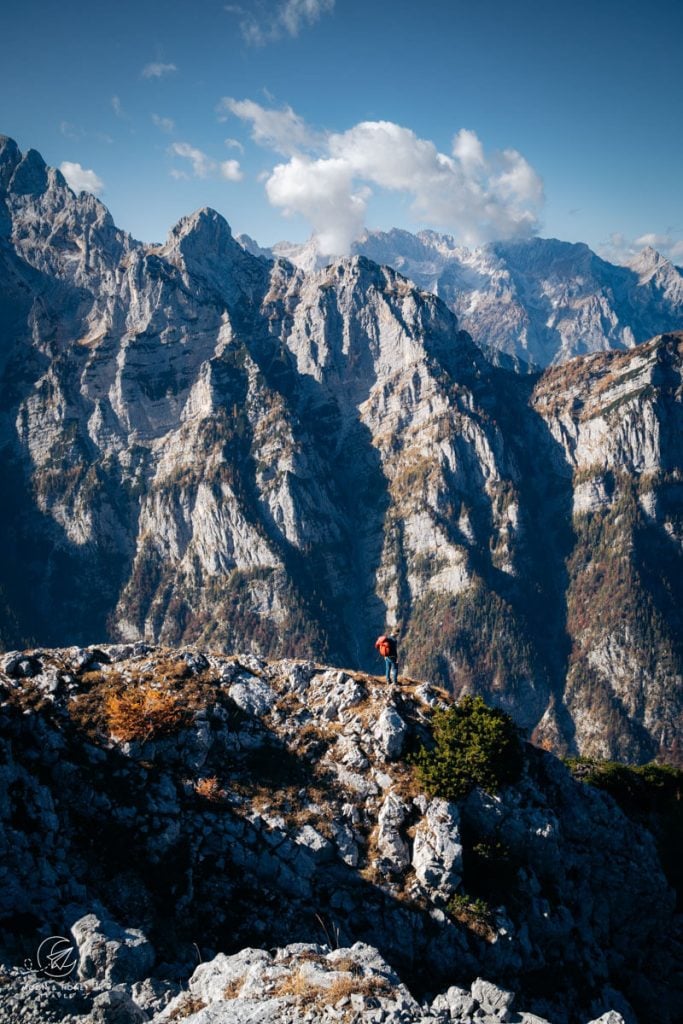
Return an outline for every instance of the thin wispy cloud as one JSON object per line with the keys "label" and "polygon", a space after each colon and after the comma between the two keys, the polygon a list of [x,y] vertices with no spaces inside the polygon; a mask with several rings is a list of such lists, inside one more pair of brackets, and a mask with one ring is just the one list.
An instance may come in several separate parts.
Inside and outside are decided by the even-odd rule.
{"label": "thin wispy cloud", "polygon": [[244,147],[242,143],[237,140],[233,138],[226,138],[223,143],[230,148],[237,149],[242,155],[244,152]]}
{"label": "thin wispy cloud", "polygon": [[77,193],[85,191],[98,195],[104,190],[104,183],[94,170],[83,168],[81,164],[77,162],[63,161],[59,168],[71,189]]}
{"label": "thin wispy cloud", "polygon": [[285,156],[291,156],[303,150],[308,151],[319,148],[324,145],[324,136],[311,130],[300,116],[296,114],[289,105],[281,109],[265,108],[251,99],[237,100],[231,97],[223,97],[217,107],[219,120],[225,120],[231,115],[235,116],[251,125],[251,138],[258,144]]}
{"label": "thin wispy cloud", "polygon": [[113,95],[111,99],[111,105],[115,115],[121,119],[125,119],[127,116],[120,99],[118,95]]}
{"label": "thin wispy cloud", "polygon": [[176,65],[172,63],[152,62],[144,66],[141,73],[142,77],[148,79],[161,78],[178,70]]}
{"label": "thin wispy cloud", "polygon": [[71,141],[77,141],[89,138],[109,145],[115,141],[109,134],[100,131],[92,132],[87,132],[84,128],[67,121],[61,121],[59,125],[60,134],[65,138]]}
{"label": "thin wispy cloud", "polygon": [[60,134],[64,137],[70,140],[76,140],[82,138],[85,134],[84,130],[67,121],[61,121],[59,127]]}
{"label": "thin wispy cloud", "polygon": [[255,46],[263,46],[287,36],[294,38],[298,36],[302,30],[315,24],[322,16],[331,12],[335,5],[335,0],[283,0],[275,5],[258,0],[254,0],[250,5],[236,4],[226,4],[223,9],[238,18],[240,31],[246,42]]}
{"label": "thin wispy cloud", "polygon": [[173,132],[175,128],[175,122],[170,117],[163,117],[153,112],[151,119],[155,126],[168,135]]}
{"label": "thin wispy cloud", "polygon": [[177,180],[186,180],[192,176],[203,179],[215,176],[234,182],[242,180],[243,174],[238,160],[216,161],[201,150],[185,142],[174,142],[168,149],[169,154],[188,160],[191,166],[191,176],[187,171],[174,168],[170,171],[171,176]]}
{"label": "thin wispy cloud", "polygon": [[465,244],[474,245],[501,238],[527,237],[537,231],[544,198],[542,179],[521,153],[511,148],[488,154],[474,131],[462,129],[454,136],[450,154],[441,153],[430,140],[423,139],[407,128],[390,121],[362,122],[341,133],[313,131],[289,106],[281,110],[267,109],[251,100],[238,101],[228,97],[221,102],[220,112],[232,114],[250,125],[252,140],[289,159],[274,166],[264,179],[269,202],[286,215],[300,215],[309,222],[321,253],[328,255],[346,254],[365,226],[368,202],[376,189],[402,194],[411,200],[411,210],[417,221],[451,231]]}

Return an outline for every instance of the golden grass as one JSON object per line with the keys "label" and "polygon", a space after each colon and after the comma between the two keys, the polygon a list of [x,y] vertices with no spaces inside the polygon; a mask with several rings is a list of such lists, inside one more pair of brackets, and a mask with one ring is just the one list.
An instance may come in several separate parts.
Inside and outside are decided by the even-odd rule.
{"label": "golden grass", "polygon": [[[381,976],[359,977],[353,975],[360,969],[355,962],[348,958],[337,963],[330,963],[330,971],[326,972],[334,975],[327,985],[321,982],[313,983],[303,967],[276,983],[272,994],[278,997],[292,997],[300,1007],[315,1007],[334,1006],[342,1000],[356,994],[370,997],[390,994],[391,987],[388,981]],[[349,972],[342,970],[342,966],[350,968]]]}
{"label": "golden grass", "polygon": [[186,993],[179,1004],[173,1010],[167,1019],[169,1021],[174,1021],[181,1020],[194,1014],[205,1008],[206,1004],[199,998],[188,993]]}
{"label": "golden grass", "polygon": [[166,692],[155,688],[150,684],[146,684],[108,695],[104,703],[104,715],[108,730],[112,736],[123,742],[142,741],[171,733],[179,729],[187,719],[185,704],[178,694]]}
{"label": "golden grass", "polygon": [[221,787],[217,777],[213,776],[198,780],[194,785],[194,792],[201,798],[212,803],[221,803],[226,799],[227,795],[226,791]]}

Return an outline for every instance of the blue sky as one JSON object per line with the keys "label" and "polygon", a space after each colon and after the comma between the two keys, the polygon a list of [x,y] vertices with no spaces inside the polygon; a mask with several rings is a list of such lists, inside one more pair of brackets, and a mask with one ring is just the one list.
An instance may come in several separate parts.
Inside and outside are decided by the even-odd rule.
{"label": "blue sky", "polygon": [[567,4],[529,0],[463,3],[458,0],[236,0],[184,2],[177,0],[120,0],[105,7],[82,0],[10,0],[4,15],[0,131],[41,152],[49,164],[66,167],[71,180],[97,190],[119,225],[145,241],[162,240],[179,217],[207,204],[225,214],[235,232],[247,232],[264,245],[283,238],[302,241],[314,231],[325,251],[342,251],[363,226],[445,229],[467,244],[531,233],[583,241],[616,258],[650,241],[683,264],[683,139],[678,68],[683,31],[683,4],[669,0],[597,0]]}

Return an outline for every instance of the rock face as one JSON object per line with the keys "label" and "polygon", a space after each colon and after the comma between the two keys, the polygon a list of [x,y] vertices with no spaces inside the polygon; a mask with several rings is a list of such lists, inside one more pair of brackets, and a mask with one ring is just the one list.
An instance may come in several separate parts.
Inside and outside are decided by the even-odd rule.
{"label": "rock face", "polygon": [[[443,1020],[575,1023],[614,1010],[629,1024],[651,1019],[674,1024],[681,1006],[677,983],[680,923],[652,834],[626,817],[608,795],[575,779],[557,758],[527,744],[522,778],[495,795],[476,789],[456,804],[423,793],[407,758],[390,754],[367,727],[391,707],[404,723],[407,751],[427,740],[434,693],[410,684],[396,688],[363,673],[342,673],[316,663],[157,648],[141,644],[30,651],[6,664],[32,663],[31,675],[0,675],[0,960],[4,965],[0,1021],[75,1024],[193,1019],[198,1023],[312,1021],[402,1022]],[[73,942],[78,967],[68,979],[53,982],[36,973],[36,949],[48,935]],[[512,1010],[513,991],[527,1016]],[[254,703],[233,698],[254,692]]]}
{"label": "rock face", "polygon": [[[249,645],[254,656],[315,657],[338,666],[373,667],[373,639],[389,625],[401,624],[401,671],[462,692],[484,693],[551,749],[634,759],[680,759],[682,558],[681,335],[667,335],[625,352],[594,355],[532,378],[493,367],[440,299],[359,254],[307,273],[284,261],[253,256],[234,240],[225,219],[206,208],[178,222],[163,246],[144,246],[115,228],[105,207],[90,195],[74,196],[59,173],[5,138],[0,145],[0,389],[0,447],[6,496],[0,508],[0,641],[5,649],[106,639],[123,643],[203,643],[230,653]],[[388,758],[400,755],[404,738],[394,710],[372,726]],[[329,721],[357,697],[330,676]],[[247,711],[266,710],[269,694],[255,690],[244,698]],[[34,670],[18,663],[8,672],[22,678]],[[234,677],[234,700],[241,704],[242,682]]]}
{"label": "rock face", "polygon": [[[388,232],[368,231],[354,246],[354,252],[394,268],[423,288],[441,297],[456,314],[461,325],[485,351],[494,356],[501,353],[528,366],[544,367],[565,361],[577,355],[616,348],[629,349],[655,335],[683,327],[683,271],[649,246],[627,266],[614,265],[596,255],[584,244],[537,238],[524,241],[491,243],[473,251],[457,244],[451,236],[423,230],[416,235],[396,229]],[[285,258],[309,272],[324,263],[311,245],[276,244],[272,249],[262,249],[246,236],[238,238],[248,251],[265,256]]]}

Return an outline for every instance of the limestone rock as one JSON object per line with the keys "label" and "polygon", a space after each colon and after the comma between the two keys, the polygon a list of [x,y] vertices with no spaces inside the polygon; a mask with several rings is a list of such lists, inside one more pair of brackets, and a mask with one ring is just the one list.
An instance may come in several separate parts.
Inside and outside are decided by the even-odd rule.
{"label": "limestone rock", "polygon": [[405,722],[394,708],[388,707],[381,712],[373,733],[381,749],[387,758],[391,759],[399,757],[404,746],[408,730]]}
{"label": "limestone rock", "polygon": [[430,802],[425,815],[418,825],[415,834],[412,861],[419,882],[429,890],[447,896],[454,892],[459,883],[462,871],[462,846],[460,842],[459,823],[459,813],[456,805],[437,798]]}
{"label": "limestone rock", "polygon": [[148,975],[154,962],[155,954],[151,944],[139,929],[122,927],[102,914],[91,913],[80,918],[72,924],[71,931],[78,948],[79,959],[78,976],[83,980],[92,978],[112,984],[141,980]]}

